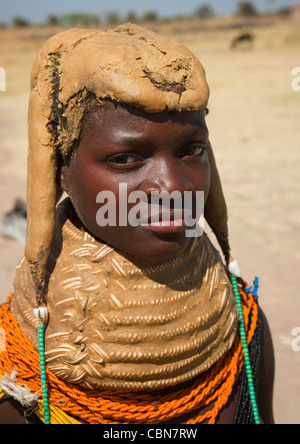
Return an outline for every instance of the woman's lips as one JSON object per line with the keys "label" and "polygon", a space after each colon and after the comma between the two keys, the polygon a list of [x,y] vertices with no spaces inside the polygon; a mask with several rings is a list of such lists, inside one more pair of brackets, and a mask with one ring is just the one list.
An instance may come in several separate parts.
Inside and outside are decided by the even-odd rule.
{"label": "woman's lips", "polygon": [[186,229],[187,227],[186,221],[193,216],[189,210],[175,209],[176,210],[162,211],[152,214],[145,220],[140,221],[142,226],[154,232],[161,233],[178,233]]}
{"label": "woman's lips", "polygon": [[178,219],[174,221],[164,221],[152,223],[145,225],[141,225],[144,227],[149,230],[153,232],[166,234],[169,233],[178,233],[182,232],[186,228],[184,220],[178,220]]}

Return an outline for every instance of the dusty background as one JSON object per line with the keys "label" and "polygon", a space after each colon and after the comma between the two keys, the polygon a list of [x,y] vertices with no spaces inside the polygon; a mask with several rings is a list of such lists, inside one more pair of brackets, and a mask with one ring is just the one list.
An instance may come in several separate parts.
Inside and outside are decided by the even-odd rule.
{"label": "dusty background", "polygon": [[[207,23],[204,31],[197,22],[181,23],[161,27],[155,23],[156,30],[171,35],[191,49],[204,64],[212,91],[208,123],[228,203],[230,216],[230,236],[233,253],[239,260],[245,279],[250,282],[256,276],[261,277],[260,296],[261,305],[268,317],[273,336],[276,354],[276,380],[274,406],[276,423],[300,424],[300,352],[292,351],[292,331],[300,325],[299,279],[300,251],[300,93],[292,90],[292,69],[300,65],[300,26],[290,21],[266,21],[253,29],[256,37],[255,48],[250,51],[241,49],[234,52],[229,49],[231,40],[239,31],[225,27],[221,22]],[[26,196],[27,109],[30,72],[35,55],[45,40],[59,30],[58,28],[0,29],[0,67],[5,68],[7,77],[6,92],[0,92],[0,219],[16,198]],[[23,247],[13,240],[0,238],[0,302],[4,301],[13,289],[13,280],[16,266],[22,257]]]}

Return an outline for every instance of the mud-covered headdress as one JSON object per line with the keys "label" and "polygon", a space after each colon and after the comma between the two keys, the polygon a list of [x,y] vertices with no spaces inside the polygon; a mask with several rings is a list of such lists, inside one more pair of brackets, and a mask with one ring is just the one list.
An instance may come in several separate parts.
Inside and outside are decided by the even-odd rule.
{"label": "mud-covered headdress", "polygon": [[[58,163],[58,151],[64,158],[80,138],[81,124],[88,99],[92,97],[100,103],[104,100],[111,100],[133,106],[147,113],[159,113],[167,110],[176,111],[186,111],[203,110],[207,107],[209,92],[204,69],[195,56],[183,46],[169,39],[138,26],[128,24],[106,32],[74,29],[61,33],[51,38],[40,51],[33,67],[31,82],[31,94],[29,108],[29,144],[28,167],[28,223],[25,256],[28,261],[37,287],[42,282],[46,267],[53,235],[56,207],[62,191],[56,182]],[[205,216],[221,247],[228,264],[229,252],[226,204],[212,150],[209,145],[209,158],[211,169],[211,187],[205,209]]]}

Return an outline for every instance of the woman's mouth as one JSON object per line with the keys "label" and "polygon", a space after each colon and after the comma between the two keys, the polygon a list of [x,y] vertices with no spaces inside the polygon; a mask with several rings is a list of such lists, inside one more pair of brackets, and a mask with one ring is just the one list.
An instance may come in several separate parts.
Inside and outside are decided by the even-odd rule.
{"label": "woman's mouth", "polygon": [[158,212],[150,214],[147,218],[142,220],[140,225],[154,232],[161,233],[179,233],[187,228],[187,223],[185,222],[192,217],[192,213],[188,210],[182,209],[176,209],[174,210],[162,210]]}

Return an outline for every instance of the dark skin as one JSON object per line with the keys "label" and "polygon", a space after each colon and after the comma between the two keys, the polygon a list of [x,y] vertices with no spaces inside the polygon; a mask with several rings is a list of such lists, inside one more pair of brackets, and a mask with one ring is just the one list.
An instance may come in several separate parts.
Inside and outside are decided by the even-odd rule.
{"label": "dark skin", "polygon": [[[96,221],[96,213],[99,207],[96,201],[97,194],[103,190],[112,190],[118,199],[119,183],[127,183],[128,193],[139,190],[150,196],[151,191],[172,193],[172,191],[203,191],[207,198],[210,185],[210,171],[206,151],[208,135],[203,112],[164,113],[148,115],[122,107],[111,107],[100,109],[89,115],[84,125],[79,145],[71,161],[61,167],[61,186],[69,195],[81,223],[96,237],[133,257],[139,257],[147,264],[154,264],[181,254],[187,249],[192,239],[185,237],[185,230],[154,229],[150,226],[142,227],[121,226],[113,227],[99,227]],[[258,404],[262,421],[266,424],[273,424],[272,402],[274,374],[274,356],[271,336],[267,321],[263,316],[263,336],[262,357],[259,368],[258,393]],[[33,415],[24,419],[24,413],[15,401],[9,400],[0,403],[0,424],[40,423],[38,419]],[[238,379],[228,402],[217,419],[217,424],[233,424],[239,398],[240,384]],[[208,406],[205,410],[196,411],[177,419],[174,423],[181,423],[204,413],[212,407]]]}

